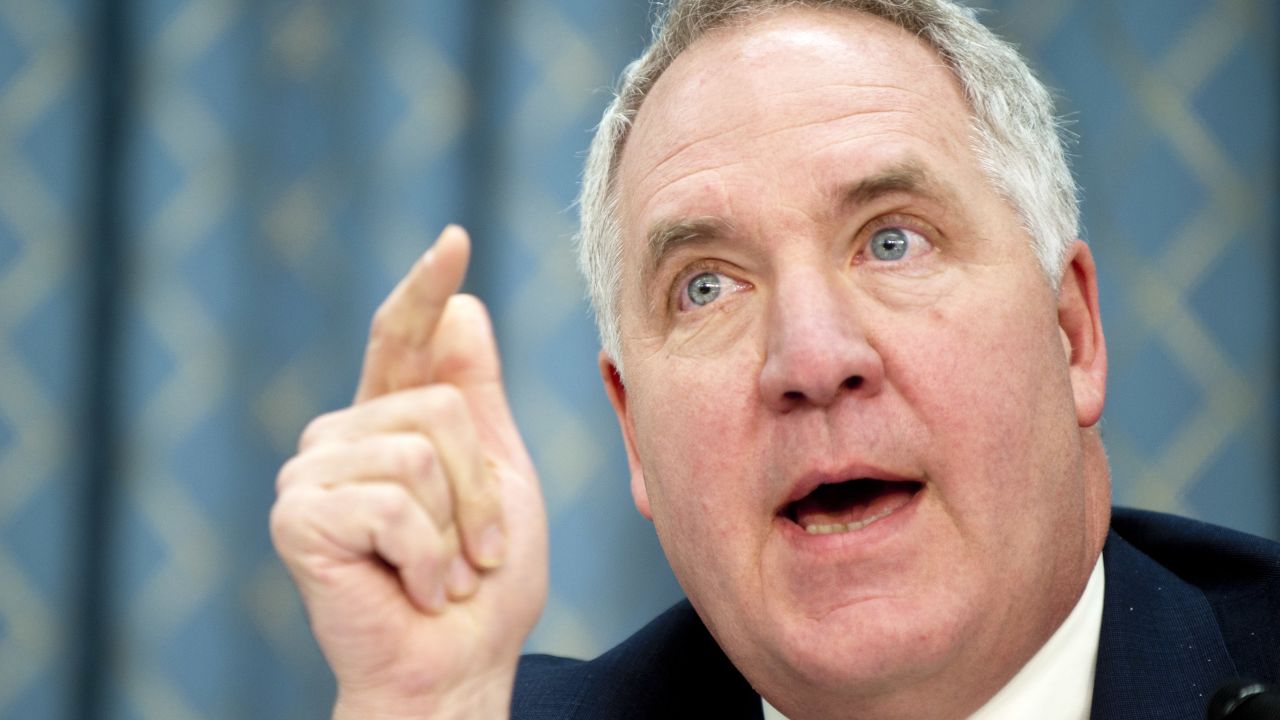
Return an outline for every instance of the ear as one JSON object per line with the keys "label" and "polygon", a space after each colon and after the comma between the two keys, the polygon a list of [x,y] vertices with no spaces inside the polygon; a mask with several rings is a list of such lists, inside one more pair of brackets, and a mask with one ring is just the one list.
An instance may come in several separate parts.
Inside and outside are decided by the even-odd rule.
{"label": "ear", "polygon": [[1058,299],[1058,319],[1064,347],[1068,360],[1078,423],[1080,427],[1090,427],[1097,423],[1102,413],[1105,400],[1107,367],[1105,342],[1098,305],[1096,268],[1089,248],[1082,240],[1075,240],[1062,279]]}
{"label": "ear", "polygon": [[599,355],[599,365],[604,386],[619,423],[627,453],[631,479],[630,486],[633,499],[638,512],[652,522],[652,514],[642,469],[636,446],[634,427],[628,412],[626,387],[615,365],[603,351]]}

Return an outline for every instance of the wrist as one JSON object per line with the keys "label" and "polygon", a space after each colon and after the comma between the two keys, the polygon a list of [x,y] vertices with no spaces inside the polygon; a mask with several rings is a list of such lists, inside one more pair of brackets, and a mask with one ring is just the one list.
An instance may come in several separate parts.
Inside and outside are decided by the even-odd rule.
{"label": "wrist", "polygon": [[470,678],[459,686],[442,693],[425,693],[419,696],[390,698],[380,693],[339,689],[332,716],[333,720],[503,720],[510,717],[510,706],[514,683],[514,668],[508,671],[494,673],[481,677]]}

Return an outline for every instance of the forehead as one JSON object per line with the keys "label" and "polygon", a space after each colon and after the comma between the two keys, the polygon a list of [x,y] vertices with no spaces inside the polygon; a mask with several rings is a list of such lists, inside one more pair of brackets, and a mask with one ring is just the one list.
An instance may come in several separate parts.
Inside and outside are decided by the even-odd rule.
{"label": "forehead", "polygon": [[839,10],[787,9],[737,27],[720,28],[699,39],[670,65],[654,86],[638,114],[620,162],[618,180],[627,255],[632,255],[654,220],[689,214],[731,215],[731,196],[783,188],[793,193],[815,188],[812,197],[831,196],[831,186],[853,182],[911,158],[975,165],[968,146],[969,112],[956,79],[940,57],[926,43],[887,21],[865,14]]}

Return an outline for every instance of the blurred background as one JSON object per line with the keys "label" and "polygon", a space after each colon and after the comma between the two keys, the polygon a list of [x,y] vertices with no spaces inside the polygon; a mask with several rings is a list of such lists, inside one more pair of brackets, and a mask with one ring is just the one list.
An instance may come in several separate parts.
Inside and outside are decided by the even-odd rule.
{"label": "blurred background", "polygon": [[[493,309],[514,409],[542,475],[551,519],[553,592],[530,648],[590,657],[634,630],[679,595],[649,526],[631,507],[620,441],[595,371],[596,340],[570,250],[581,158],[616,73],[643,46],[650,14],[645,0],[257,0],[0,0],[0,717],[18,719],[318,718],[326,716],[333,690],[292,586],[270,546],[266,522],[275,474],[308,419],[350,401],[371,311],[445,222],[464,222],[477,239],[470,285]],[[1280,536],[1277,247],[1280,236],[1277,179],[1280,14],[1269,0],[983,1],[986,22],[1020,45],[1055,89],[1079,139],[1074,151],[1088,237],[1099,260],[1111,369],[1105,427],[1118,502],[1187,514],[1275,538]]]}

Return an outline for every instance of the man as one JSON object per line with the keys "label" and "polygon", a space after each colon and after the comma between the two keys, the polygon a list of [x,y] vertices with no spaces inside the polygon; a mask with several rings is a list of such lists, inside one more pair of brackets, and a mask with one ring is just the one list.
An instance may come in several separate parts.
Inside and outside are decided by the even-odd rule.
{"label": "man", "polygon": [[[517,668],[520,645],[546,601],[546,531],[535,476],[505,404],[493,339],[482,305],[456,292],[468,259],[465,233],[449,227],[376,314],[355,405],[312,422],[280,476],[272,533],[307,602],[314,630],[339,682],[335,717],[529,716],[638,717],[688,714],[694,693],[720,716],[779,712],[789,718],[1025,717],[1201,717],[1215,685],[1236,675],[1280,675],[1280,553],[1268,544],[1140,514],[1117,520],[1159,563],[1112,531],[1108,468],[1097,425],[1104,404],[1106,360],[1092,255],[1076,237],[1077,206],[1046,93],[1011,49],[945,0],[802,3],[691,0],[673,3],[651,49],[629,69],[595,139],[584,180],[582,254],[603,341],[601,372],[626,440],[635,506],[651,520],[688,601],[592,664],[533,657]],[[1232,556],[1211,573],[1205,542]]]}

